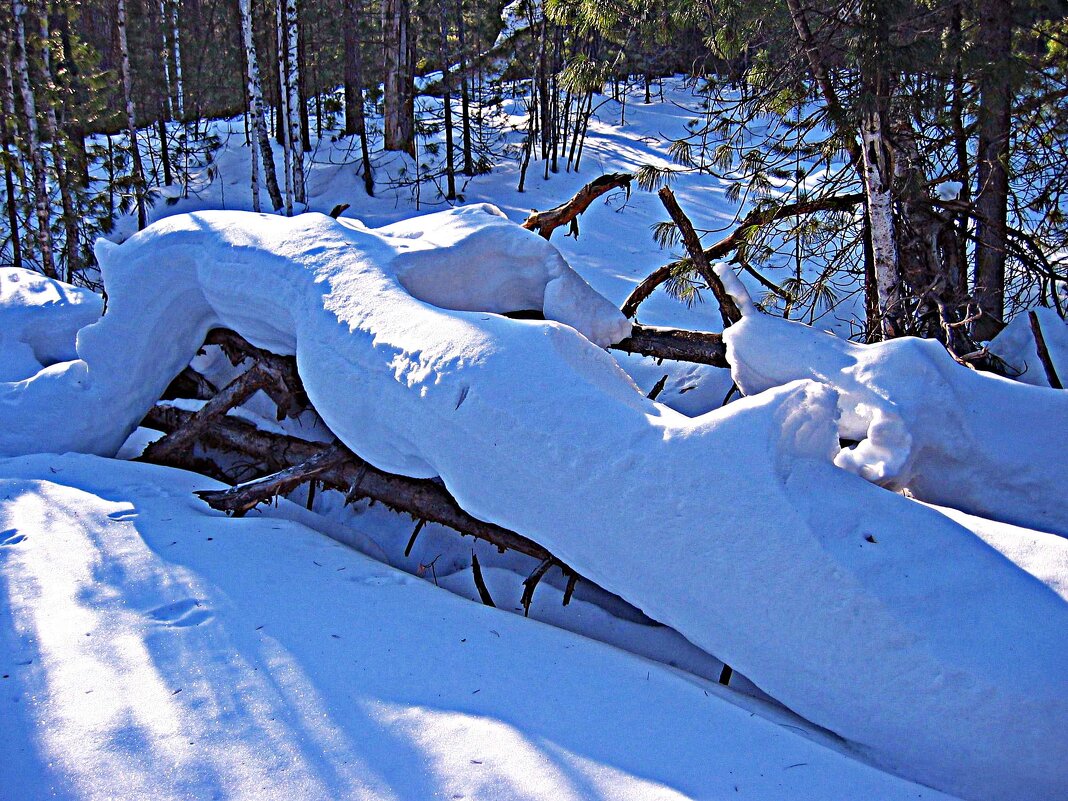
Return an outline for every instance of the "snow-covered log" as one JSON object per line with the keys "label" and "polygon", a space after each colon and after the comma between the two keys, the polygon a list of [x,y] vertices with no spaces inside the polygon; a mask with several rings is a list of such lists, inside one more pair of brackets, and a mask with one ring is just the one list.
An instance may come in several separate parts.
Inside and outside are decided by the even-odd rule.
{"label": "snow-covered log", "polygon": [[[845,738],[882,766],[969,799],[1053,798],[1068,795],[1064,732],[1068,729],[1068,606],[1062,588],[943,515],[837,468],[843,387],[799,380],[691,419],[647,399],[602,348],[630,333],[629,322],[573,272],[549,243],[503,219],[492,207],[472,206],[374,229],[316,214],[284,219],[228,211],[172,217],[119,245],[97,248],[111,302],[104,320],[78,333],[79,360],[45,369],[26,381],[0,387],[0,453],[60,450],[112,453],[215,326],[232,328],[258,347],[294,355],[309,398],[332,431],[354,452],[379,468],[413,477],[439,476],[465,511],[529,536],[589,579],[622,596],[732,665],[785,705]],[[1063,538],[1037,538],[1027,558],[1055,564],[1063,557]],[[550,321],[515,320],[491,313],[539,308]]]}
{"label": "snow-covered log", "polygon": [[[888,488],[909,490],[916,498],[986,517],[1068,536],[1068,507],[1065,503],[1065,489],[1068,485],[1068,454],[1064,434],[1068,429],[1068,392],[1041,388],[959,366],[939,342],[910,337],[869,345],[853,343],[798,323],[757,313],[741,283],[725,265],[718,269],[745,313],[742,321],[723,333],[734,381],[745,394],[753,394],[800,379],[814,379],[834,388],[838,396],[838,435],[857,444],[838,453],[837,465]],[[1032,369],[1041,374],[1042,366],[1036,357]]]}

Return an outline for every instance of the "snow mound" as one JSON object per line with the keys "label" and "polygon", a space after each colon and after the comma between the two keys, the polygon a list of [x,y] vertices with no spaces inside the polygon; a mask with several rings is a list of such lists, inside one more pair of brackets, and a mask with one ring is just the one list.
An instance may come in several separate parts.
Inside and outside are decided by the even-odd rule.
{"label": "snow mound", "polygon": [[201,476],[153,466],[69,454],[0,461],[0,719],[4,721],[5,753],[0,762],[0,795],[6,799],[185,799],[409,801],[460,797],[506,801],[680,801],[686,798],[790,799],[794,801],[856,799],[952,801],[947,797],[887,775],[822,744],[828,741],[796,719],[759,705],[739,709],[722,689],[593,641],[473,603],[359,555],[291,521],[256,516],[230,521],[189,500],[192,490],[215,484]]}
{"label": "snow mound", "polygon": [[[938,342],[907,337],[873,345],[856,344],[806,326],[755,312],[743,287],[725,265],[718,269],[732,294],[743,302],[743,320],[725,330],[724,337],[733,377],[743,393],[753,394],[800,379],[811,379],[836,389],[839,400],[838,436],[858,443],[841,451],[834,461],[841,467],[891,489],[908,488],[917,498],[982,516],[1068,536],[1068,508],[1064,493],[1068,483],[1068,454],[1062,432],[1068,431],[1068,394],[973,371],[958,365]],[[1030,337],[1025,315],[1022,324]]]}
{"label": "snow mound", "polygon": [[[215,326],[231,327],[262,348],[295,354],[309,397],[336,436],[382,469],[419,477],[440,476],[466,511],[529,535],[583,574],[738,669],[787,707],[852,742],[880,766],[972,799],[1053,798],[1068,794],[1063,734],[1068,728],[1068,604],[1047,582],[948,518],[835,467],[840,430],[879,424],[883,460],[893,461],[906,433],[920,443],[924,432],[867,386],[882,362],[864,360],[865,376],[840,380],[852,354],[833,345],[806,345],[827,385],[808,380],[790,383],[693,419],[647,400],[601,346],[624,334],[629,325],[610,304],[570,274],[553,247],[482,206],[432,215],[378,231],[314,214],[291,219],[221,212],[172,217],[117,247],[99,248],[111,306],[103,320],[78,334],[79,361],[51,368],[2,392],[0,453],[45,449],[112,453]],[[731,336],[735,355],[770,383],[781,383],[779,360],[746,357],[746,336]],[[552,321],[511,320],[488,311],[527,307],[533,299]],[[774,347],[809,343],[813,335],[773,326]],[[880,422],[851,401],[851,392],[887,414]],[[750,314],[738,330],[762,323]],[[932,355],[930,376],[942,376]]]}
{"label": "snow mound", "polygon": [[26,269],[9,267],[0,269],[0,382],[14,382],[33,376],[43,367],[60,362],[76,359],[75,336],[79,330],[99,319],[102,311],[102,299],[90,290],[77,288]]}
{"label": "snow mound", "polygon": [[[1031,385],[1045,387],[1050,386],[1043,364],[1038,355],[1037,345],[1028,314],[1019,314],[987,345],[990,351],[1004,360],[1017,373],[1016,380]],[[1068,321],[1064,320],[1052,309],[1038,307],[1035,311],[1050,359],[1062,384],[1068,381]]]}

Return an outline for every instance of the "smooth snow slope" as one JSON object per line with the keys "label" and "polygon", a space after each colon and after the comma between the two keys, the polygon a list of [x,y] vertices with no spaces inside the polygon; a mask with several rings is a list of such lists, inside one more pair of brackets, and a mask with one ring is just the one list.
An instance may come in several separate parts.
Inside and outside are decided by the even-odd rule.
{"label": "smooth snow slope", "polygon": [[3,722],[0,791],[2,801],[49,799],[246,799],[250,801],[426,801],[430,798],[515,801],[673,801],[686,798],[812,801],[938,801],[949,797],[890,776],[795,733],[795,721],[768,719],[724,700],[721,689],[589,640],[463,600],[345,548],[293,522],[266,517],[227,520],[192,499],[192,490],[216,485],[201,475],[71,454],[0,461],[0,718]]}
{"label": "smooth snow slope", "polygon": [[625,332],[626,322],[567,268],[553,247],[479,206],[419,218],[375,231],[312,214],[288,220],[263,215],[210,213],[171,218],[100,254],[112,303],[103,321],[79,333],[79,361],[46,370],[26,383],[7,388],[0,415],[14,415],[23,429],[0,428],[0,450],[12,453],[48,448],[113,451],[215,324],[234,328],[256,344],[295,356],[310,397],[327,424],[353,450],[384,469],[420,476],[440,475],[464,509],[533,537],[596,583],[624,597],[740,670],[780,702],[862,747],[884,767],[974,799],[1042,799],[1068,795],[1068,604],[1049,586],[946,517],[837,469],[839,395],[815,382],[796,382],[692,420],[645,399],[612,359],[573,328],[558,323],[513,320],[474,310],[540,307],[604,345]]}

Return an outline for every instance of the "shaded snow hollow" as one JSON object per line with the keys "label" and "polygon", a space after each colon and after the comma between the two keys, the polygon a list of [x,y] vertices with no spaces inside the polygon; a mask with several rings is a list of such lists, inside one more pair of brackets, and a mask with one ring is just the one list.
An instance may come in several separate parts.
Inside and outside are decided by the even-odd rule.
{"label": "shaded snow hollow", "polygon": [[[552,246],[500,217],[493,207],[475,206],[422,217],[377,230],[312,214],[287,220],[265,215],[219,212],[171,217],[120,245],[98,248],[111,303],[106,317],[78,334],[79,360],[46,368],[29,380],[0,387],[0,453],[17,454],[43,450],[113,453],[214,326],[233,328],[256,345],[295,356],[309,396],[331,430],[357,453],[383,469],[415,476],[440,476],[465,510],[529,535],[581,572],[739,669],[778,701],[850,741],[880,766],[972,799],[1054,798],[1068,794],[1068,606],[1054,583],[946,517],[838,468],[835,459],[878,481],[904,469],[893,462],[919,414],[881,432],[848,400],[851,389],[831,371],[755,394],[715,412],[691,419],[647,399],[601,347],[625,335],[628,323],[565,264]],[[843,457],[838,444],[841,426],[867,434],[872,442]],[[510,320],[487,312],[542,308],[548,322]],[[1054,559],[1066,541],[1041,534],[1034,547]],[[885,446],[887,473],[862,448]],[[961,474],[963,496],[983,488],[968,485],[981,474]]]}

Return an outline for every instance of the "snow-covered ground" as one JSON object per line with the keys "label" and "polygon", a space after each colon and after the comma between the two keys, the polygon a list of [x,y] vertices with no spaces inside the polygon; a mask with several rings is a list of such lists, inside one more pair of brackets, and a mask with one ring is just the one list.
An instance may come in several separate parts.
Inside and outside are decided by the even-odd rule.
{"label": "snow-covered ground", "polygon": [[[0,454],[0,542],[0,706],[6,726],[0,798],[638,798],[878,799],[947,797],[908,778],[972,799],[1054,799],[1068,792],[1068,545],[1064,501],[1068,394],[972,374],[915,342],[868,349],[750,311],[727,336],[734,372],[610,355],[599,349],[628,330],[614,307],[669,254],[657,250],[648,227],[666,215],[651,193],[595,204],[583,218],[580,239],[553,238],[562,254],[479,204],[491,201],[514,221],[558,203],[598,173],[669,161],[656,132],[680,132],[687,118],[677,86],[664,104],[628,104],[625,130],[609,102],[591,129],[581,174],[528,175],[526,194],[515,193],[518,168],[509,164],[464,186],[462,210],[407,220],[447,205],[403,186],[364,196],[346,141],[320,142],[308,183],[312,211],[352,203],[340,224],[318,214],[290,220],[215,212],[176,217],[120,246],[100,246],[110,310],[101,323],[73,336],[98,314],[98,298],[22,272],[0,276]],[[279,353],[295,354],[311,399],[336,435],[376,465],[414,476],[440,476],[468,511],[528,534],[619,598],[584,582],[567,608],[551,574],[535,596],[531,620],[471,603],[470,543],[428,525],[409,560],[400,556],[411,529],[405,518],[322,494],[312,514],[288,503],[236,521],[212,513],[191,494],[214,483],[189,473],[93,456],[31,454],[72,450],[111,456],[214,325],[224,325]],[[190,198],[154,208],[154,216],[249,206],[247,155],[234,136]],[[529,559],[477,547],[498,607],[514,609]],[[687,211],[710,228],[734,217],[720,186],[682,177],[675,190]],[[639,312],[643,322],[718,329],[713,307],[687,307],[657,292]],[[1031,364],[1035,358],[1018,324],[996,352]],[[1064,323],[1042,315],[1050,352],[1064,375]],[[492,312],[541,308],[549,321],[505,320]],[[721,658],[742,671],[727,688],[717,684]],[[717,411],[733,380],[749,397]],[[670,380],[656,405],[642,396],[664,374]],[[379,157],[380,176],[398,173],[401,161]],[[951,508],[932,509],[869,481]],[[136,455],[141,431],[120,452]]]}

